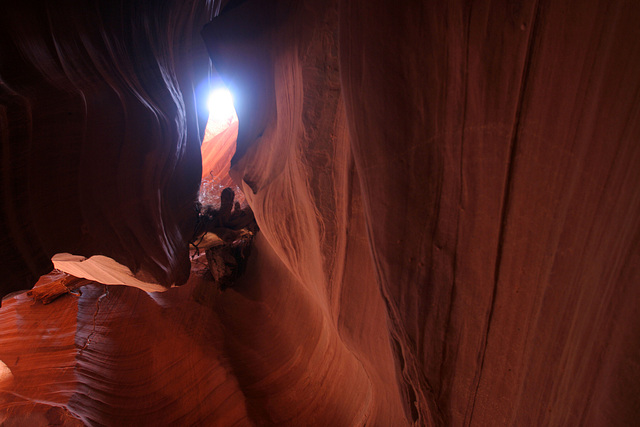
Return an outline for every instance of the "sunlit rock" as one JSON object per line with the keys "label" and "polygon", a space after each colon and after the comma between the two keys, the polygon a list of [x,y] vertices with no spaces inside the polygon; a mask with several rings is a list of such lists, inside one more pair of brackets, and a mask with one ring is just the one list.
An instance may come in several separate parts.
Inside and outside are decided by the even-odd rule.
{"label": "sunlit rock", "polygon": [[[1,268],[5,296],[0,313],[0,423],[30,425],[303,425],[336,426],[635,425],[640,417],[640,286],[640,100],[640,3],[626,1],[450,1],[392,2],[376,0],[249,0],[201,2],[106,2],[38,4],[6,1],[0,14]],[[110,257],[139,280],[164,287],[165,293],[104,284],[98,276],[80,278],[52,269],[50,258],[58,253]],[[231,91],[237,114],[206,130],[208,89],[221,83]]]}

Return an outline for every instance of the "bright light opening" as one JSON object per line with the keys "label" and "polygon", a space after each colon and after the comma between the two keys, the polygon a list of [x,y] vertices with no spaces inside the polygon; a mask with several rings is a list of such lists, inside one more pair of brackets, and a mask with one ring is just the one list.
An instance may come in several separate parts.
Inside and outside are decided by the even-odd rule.
{"label": "bright light opening", "polygon": [[233,104],[233,96],[223,85],[205,85],[209,89],[206,105],[210,113],[201,146],[202,162],[202,177],[199,195],[199,201],[204,205],[219,206],[221,193],[224,188],[230,187],[236,192],[236,199],[241,205],[245,203],[242,192],[233,182],[229,174],[230,162],[235,152],[239,121]]}
{"label": "bright light opening", "polygon": [[233,102],[233,98],[228,89],[220,88],[211,92],[207,100],[207,105],[210,115],[209,120],[217,122],[228,121],[232,120],[235,115],[235,110]]}

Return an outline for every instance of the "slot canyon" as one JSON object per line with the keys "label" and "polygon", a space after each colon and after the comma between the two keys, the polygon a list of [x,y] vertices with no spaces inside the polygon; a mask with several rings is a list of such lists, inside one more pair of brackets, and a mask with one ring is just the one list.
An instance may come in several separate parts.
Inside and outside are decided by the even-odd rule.
{"label": "slot canyon", "polygon": [[[56,0],[0,1],[0,294],[0,426],[254,426],[630,426],[640,424],[640,4],[632,0],[424,0],[391,2],[379,0]],[[236,113],[213,126],[206,106],[210,88],[223,86],[231,92]]]}

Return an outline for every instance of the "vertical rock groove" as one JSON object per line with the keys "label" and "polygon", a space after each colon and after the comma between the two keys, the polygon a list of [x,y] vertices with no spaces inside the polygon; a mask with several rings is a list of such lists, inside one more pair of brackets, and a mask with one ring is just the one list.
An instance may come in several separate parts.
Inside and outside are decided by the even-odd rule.
{"label": "vertical rock groove", "polygon": [[496,251],[492,295],[486,318],[486,324],[483,342],[478,357],[478,369],[474,383],[474,392],[471,405],[471,410],[465,423],[467,426],[472,424],[477,394],[483,371],[486,350],[490,335],[492,322],[499,283],[504,240],[508,223],[508,218],[511,199],[510,196],[512,189],[518,153],[518,140],[520,129],[523,106],[526,97],[530,66],[536,41],[536,31],[540,7],[539,0],[534,0],[532,18],[528,26],[529,30],[521,82],[519,88],[513,127],[509,149],[507,168],[503,189],[500,217],[500,227],[498,235],[498,242]]}

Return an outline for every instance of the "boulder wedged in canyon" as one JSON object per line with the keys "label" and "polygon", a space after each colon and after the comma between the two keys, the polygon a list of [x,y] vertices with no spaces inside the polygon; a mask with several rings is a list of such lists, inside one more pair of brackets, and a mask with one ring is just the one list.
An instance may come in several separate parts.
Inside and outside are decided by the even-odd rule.
{"label": "boulder wedged in canyon", "polygon": [[[0,358],[12,374],[0,378],[0,409],[9,419],[65,420],[70,426],[76,418],[91,425],[202,423],[211,425],[631,425],[640,417],[640,6],[624,1],[420,2],[419,6],[381,1],[231,1],[202,33],[217,73],[237,92],[239,148],[230,173],[243,191],[259,226],[244,274],[223,292],[207,273],[204,252],[192,260],[189,281],[163,293],[90,283],[45,305],[32,302],[24,293],[5,300],[0,310]],[[191,182],[191,171],[201,175],[199,153],[192,153],[198,159],[178,163],[170,128],[148,136],[148,141],[166,138],[158,157],[174,162],[177,178],[126,169],[152,187],[184,185],[167,206],[186,216],[198,181]],[[167,277],[178,277],[181,250],[186,254],[189,226],[177,215],[156,223],[157,216],[147,216],[150,228],[184,230],[174,234],[177,251],[147,240],[139,256],[163,266]],[[16,180],[5,185],[4,177],[38,171],[35,167],[22,169],[26,150],[3,178],[4,202],[23,203]],[[43,242],[68,242],[73,250],[78,234],[69,229],[65,237],[40,227]],[[119,128],[109,129],[92,115],[89,129],[103,129],[104,136],[119,139]],[[21,130],[19,120],[10,121],[9,155]],[[27,227],[11,229],[11,236],[28,241]],[[195,114],[176,115],[197,130]],[[127,255],[114,252],[114,259],[136,266]],[[7,270],[7,277],[22,277],[28,269]],[[104,236],[106,246],[119,244],[118,236]],[[85,186],[98,189],[104,181],[88,180]],[[141,99],[151,103],[156,91],[148,90]],[[47,251],[23,260],[34,265]],[[74,204],[86,200],[68,192]],[[158,47],[159,58],[172,50]]]}

